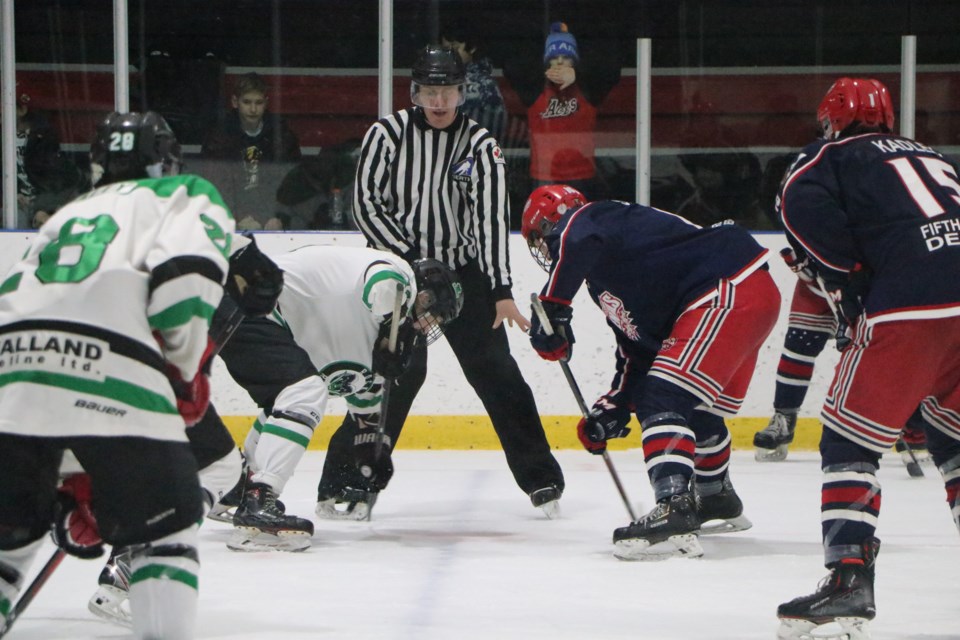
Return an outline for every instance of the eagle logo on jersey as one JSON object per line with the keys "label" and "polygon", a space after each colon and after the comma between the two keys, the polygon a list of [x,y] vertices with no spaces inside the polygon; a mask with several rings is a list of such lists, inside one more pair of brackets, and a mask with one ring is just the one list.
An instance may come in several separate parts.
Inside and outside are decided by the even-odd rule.
{"label": "eagle logo on jersey", "polygon": [[373,373],[364,366],[354,362],[338,361],[329,364],[318,371],[318,375],[324,380],[328,388],[329,396],[334,397],[343,397],[357,394],[368,390],[373,381]]}
{"label": "eagle logo on jersey", "polygon": [[611,323],[619,329],[630,339],[636,341],[640,338],[637,328],[634,324],[630,314],[625,308],[622,300],[607,291],[603,291],[598,297],[601,309]]}
{"label": "eagle logo on jersey", "polygon": [[453,165],[452,173],[453,179],[459,182],[470,182],[475,161],[473,157],[468,157]]}

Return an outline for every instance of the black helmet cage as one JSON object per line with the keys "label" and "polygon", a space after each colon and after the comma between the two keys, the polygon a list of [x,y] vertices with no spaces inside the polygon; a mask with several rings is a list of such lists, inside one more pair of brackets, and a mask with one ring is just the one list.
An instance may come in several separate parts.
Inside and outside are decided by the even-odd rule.
{"label": "black helmet cage", "polygon": [[428,258],[414,261],[412,266],[416,277],[418,293],[412,312],[415,321],[419,323],[428,345],[433,343],[443,334],[445,326],[460,315],[463,304],[463,292],[459,277],[454,270],[437,260]]}
{"label": "black helmet cage", "polygon": [[527,240],[527,246],[531,255],[538,265],[545,271],[549,273],[552,266],[553,260],[551,256],[545,239],[553,230],[557,224],[543,216],[539,222],[537,228],[529,232]]}
{"label": "black helmet cage", "polygon": [[162,116],[155,112],[149,111],[142,114],[112,112],[98,125],[96,136],[90,150],[91,163],[99,166],[104,176],[95,182],[106,184],[117,181],[178,174],[181,162],[181,148],[173,132]]}

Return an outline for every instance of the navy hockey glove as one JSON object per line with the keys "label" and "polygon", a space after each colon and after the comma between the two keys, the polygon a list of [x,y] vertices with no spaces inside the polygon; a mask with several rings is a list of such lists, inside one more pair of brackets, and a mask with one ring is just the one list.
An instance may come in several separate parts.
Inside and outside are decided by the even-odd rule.
{"label": "navy hockey glove", "polygon": [[541,358],[551,361],[569,361],[572,356],[572,349],[575,339],[571,325],[572,315],[572,306],[544,301],[542,305],[553,330],[552,335],[547,335],[536,312],[532,310],[529,336],[531,344]]}
{"label": "navy hockey glove", "polygon": [[811,283],[815,282],[816,276],[813,266],[808,256],[804,254],[802,257],[797,255],[793,249],[788,247],[780,250],[780,254],[785,263],[792,272],[796,274],[799,279],[807,283]]}
{"label": "navy hockey glove", "polygon": [[391,319],[387,318],[381,325],[379,334],[375,342],[375,346],[372,356],[372,367],[374,372],[389,380],[394,380],[400,377],[410,365],[414,351],[422,345],[422,335],[413,325],[412,319],[408,317],[403,320],[398,328],[397,339],[394,352],[390,352],[388,348]]}
{"label": "navy hockey glove", "polygon": [[849,347],[853,340],[853,329],[859,316],[864,312],[859,296],[851,293],[848,286],[844,283],[823,281],[822,285],[826,294],[829,298],[837,320],[836,337],[836,347],[840,352]]}
{"label": "navy hockey glove", "polygon": [[[353,447],[354,460],[356,467],[369,484],[372,490],[381,491],[386,488],[394,472],[391,457],[392,446],[390,437],[385,434],[379,437],[376,431],[376,426],[379,421],[379,414],[373,414],[368,416],[357,417],[359,429],[354,438]],[[379,457],[376,456],[376,446],[378,437],[383,439]]]}
{"label": "navy hockey glove", "polygon": [[96,520],[91,509],[91,501],[92,495],[90,477],[85,472],[65,478],[57,492],[57,498],[54,504],[54,518],[52,536],[55,544],[67,553],[83,559],[95,559],[104,554],[104,548]]}
{"label": "navy hockey glove", "polygon": [[606,449],[606,441],[611,438],[626,437],[632,430],[626,426],[630,422],[631,412],[628,406],[620,407],[610,396],[604,395],[596,402],[587,416],[581,419],[577,427],[578,437],[585,449],[592,454],[602,454]]}
{"label": "navy hockey glove", "polygon": [[230,256],[228,277],[224,288],[226,292],[237,304],[247,317],[263,317],[272,312],[283,287],[283,271],[267,256],[260,251],[252,235],[250,235],[250,243]]}

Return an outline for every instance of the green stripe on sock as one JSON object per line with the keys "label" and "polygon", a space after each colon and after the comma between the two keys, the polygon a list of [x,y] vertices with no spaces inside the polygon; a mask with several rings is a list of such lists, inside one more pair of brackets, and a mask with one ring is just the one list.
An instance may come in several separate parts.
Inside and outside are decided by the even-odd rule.
{"label": "green stripe on sock", "polygon": [[164,580],[174,580],[180,582],[198,591],[198,578],[196,574],[192,572],[167,565],[152,564],[141,568],[134,572],[130,579],[130,584],[132,585],[142,581],[153,579]]}
{"label": "green stripe on sock", "polygon": [[310,442],[310,438],[288,429],[283,428],[273,424],[268,423],[263,426],[261,434],[271,434],[290,441],[301,446],[306,449]]}

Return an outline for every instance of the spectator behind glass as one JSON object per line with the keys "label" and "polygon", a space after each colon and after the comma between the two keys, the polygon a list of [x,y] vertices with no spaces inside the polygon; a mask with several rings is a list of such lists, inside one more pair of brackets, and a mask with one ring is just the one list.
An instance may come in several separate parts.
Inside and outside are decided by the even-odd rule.
{"label": "spectator behind glass", "polygon": [[31,95],[18,84],[16,141],[17,163],[17,228],[35,228],[40,226],[33,221],[36,213],[40,207],[47,218],[57,209],[80,193],[87,190],[88,182],[76,165],[61,152],[59,136],[44,114],[31,106]]}
{"label": "spectator behind glass", "polygon": [[203,144],[202,155],[204,159],[216,161],[207,169],[207,177],[219,188],[236,219],[238,229],[253,229],[280,230],[289,226],[289,220],[276,200],[276,191],[283,176],[301,157],[298,139],[279,116],[267,112],[268,97],[266,84],[258,73],[249,73],[239,77],[231,98],[232,110],[226,114],[222,124],[212,131]]}
{"label": "spectator behind glass", "polygon": [[487,56],[477,54],[478,46],[466,32],[461,32],[457,27],[449,27],[441,38],[441,44],[454,50],[458,53],[466,67],[466,81],[464,85],[465,99],[460,111],[488,130],[500,142],[503,138],[506,120],[506,112],[501,91],[493,75],[493,65]]}
{"label": "spectator behind glass", "polygon": [[595,132],[598,106],[621,77],[619,65],[594,58],[592,66],[582,64],[580,49],[576,39],[564,22],[554,22],[546,38],[542,60],[521,69],[505,62],[504,73],[526,107],[530,141],[530,163],[531,189],[547,184],[563,183],[575,188],[592,200],[603,199],[607,190],[597,173],[595,153]]}
{"label": "spectator behind glass", "polygon": [[[695,191],[677,208],[677,214],[701,226],[708,226],[728,218],[750,229],[771,228],[770,221],[761,213],[760,200],[761,166],[758,158],[747,150],[736,132],[721,123],[719,114],[713,103],[707,100],[699,92],[694,95],[688,114],[688,123],[681,137],[681,146],[697,152],[681,154],[678,159],[690,175]],[[703,148],[716,148],[720,151],[707,151]]]}

